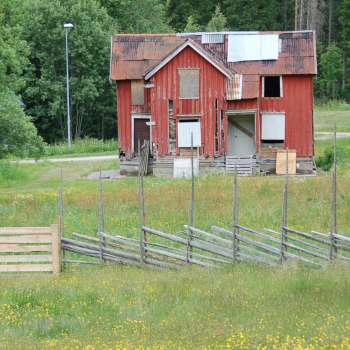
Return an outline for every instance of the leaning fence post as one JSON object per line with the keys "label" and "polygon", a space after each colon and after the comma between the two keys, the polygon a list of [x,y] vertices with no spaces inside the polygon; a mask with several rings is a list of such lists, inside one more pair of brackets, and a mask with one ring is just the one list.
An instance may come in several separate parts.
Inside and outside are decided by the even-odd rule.
{"label": "leaning fence post", "polygon": [[103,235],[103,234],[105,232],[105,228],[104,207],[103,184],[102,175],[102,172],[100,168],[99,177],[99,195],[98,216],[98,229],[100,254],[100,258],[101,262],[105,262],[105,260],[103,254],[103,250],[105,247],[105,239]]}
{"label": "leaning fence post", "polygon": [[333,155],[333,159],[334,165],[332,181],[332,218],[330,234],[330,246],[329,259],[332,260],[336,257],[337,250],[336,245],[336,240],[335,236],[337,233],[337,170],[336,147],[336,139],[337,135],[336,128],[336,123],[334,126]]}
{"label": "leaning fence post", "polygon": [[191,244],[192,238],[192,231],[190,227],[194,227],[195,223],[195,187],[194,166],[194,155],[193,136],[193,132],[191,132],[191,200],[190,221],[190,226],[187,230],[188,237],[187,238],[187,250],[186,257],[187,263],[190,263],[192,256],[192,251],[193,249]]}
{"label": "leaning fence post", "polygon": [[288,240],[286,228],[288,225],[288,204],[289,182],[289,163],[288,165],[289,159],[289,151],[287,147],[286,152],[286,163],[285,180],[283,198],[283,215],[281,233],[281,244],[280,248],[281,252],[281,263],[282,263],[287,259],[286,254],[287,249],[286,244],[287,238]]}
{"label": "leaning fence post", "polygon": [[238,224],[239,226],[239,192],[238,183],[237,170],[237,166],[236,164],[234,173],[233,190],[233,262],[237,262],[238,258],[239,248],[239,242],[238,238],[239,230]]}
{"label": "leaning fence post", "polygon": [[145,262],[145,247],[146,235],[144,230],[145,222],[145,212],[144,191],[144,177],[143,170],[142,153],[140,147],[140,140],[138,140],[139,168],[138,176],[139,182],[139,191],[140,213],[140,262],[142,266]]}
{"label": "leaning fence post", "polygon": [[[60,172],[60,184],[58,196],[58,229],[60,241],[64,236],[64,207],[63,196],[64,192],[63,181],[63,172],[61,167]],[[65,251],[63,250],[60,252],[61,262],[63,264],[65,256]]]}

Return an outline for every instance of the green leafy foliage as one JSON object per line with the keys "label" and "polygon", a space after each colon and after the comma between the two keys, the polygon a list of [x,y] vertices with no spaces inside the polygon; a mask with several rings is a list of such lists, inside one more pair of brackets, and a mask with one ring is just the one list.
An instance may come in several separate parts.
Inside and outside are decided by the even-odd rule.
{"label": "green leafy foliage", "polygon": [[222,31],[226,30],[227,20],[226,18],[221,11],[220,5],[218,4],[215,9],[213,16],[209,22],[206,28],[206,30],[211,32]]}
{"label": "green leafy foliage", "polygon": [[333,164],[333,160],[334,154],[332,149],[330,148],[326,148],[324,151],[323,155],[318,156],[315,160],[316,166],[316,167],[325,171],[329,171],[331,168]]}
{"label": "green leafy foliage", "polygon": [[333,44],[330,44],[321,56],[320,61],[320,76],[318,82],[320,86],[320,92],[324,100],[335,99],[340,98],[341,80],[342,79],[343,65],[342,52],[338,47]]}
{"label": "green leafy foliage", "polygon": [[114,98],[113,89],[108,82],[109,68],[110,37],[116,30],[116,26],[108,15],[106,10],[93,0],[73,0],[44,2],[37,0],[27,0],[25,7],[27,15],[25,19],[25,38],[30,45],[30,54],[31,66],[27,73],[27,87],[23,92],[27,107],[42,136],[49,142],[62,138],[66,133],[66,111],[65,52],[63,23],[68,21],[74,23],[74,28],[69,31],[69,46],[71,99],[72,103],[72,120],[74,136],[88,135],[102,137],[115,135]]}
{"label": "green leafy foliage", "polygon": [[201,31],[202,30],[201,26],[200,26],[195,18],[192,15],[188,17],[186,25],[183,31],[187,33],[196,32]]}
{"label": "green leafy foliage", "polygon": [[5,89],[4,91],[0,92],[0,159],[12,154],[18,156],[32,156],[38,158],[43,151],[43,143],[42,138],[38,136],[37,131],[30,118],[26,115],[21,107],[18,97],[11,92]]}

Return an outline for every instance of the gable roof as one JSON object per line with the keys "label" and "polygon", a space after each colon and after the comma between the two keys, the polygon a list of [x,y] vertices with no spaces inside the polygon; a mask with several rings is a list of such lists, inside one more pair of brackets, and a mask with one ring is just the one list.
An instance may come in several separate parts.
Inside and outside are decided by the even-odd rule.
{"label": "gable roof", "polygon": [[186,41],[186,39],[179,37],[174,34],[120,34],[112,37],[111,49],[110,72],[110,80],[119,80],[142,79],[146,71],[157,64],[166,56],[180,45]]}
{"label": "gable roof", "polygon": [[[202,33],[160,34],[120,34],[112,37],[110,70],[110,80],[124,80],[149,78],[186,47],[190,47],[212,64],[226,76],[231,76],[237,73],[243,75],[243,91],[246,80],[252,86],[258,85],[252,82],[260,75],[317,75],[316,48],[315,32],[311,31],[289,31],[287,32],[244,32],[244,34],[250,34],[261,35],[274,34],[278,35],[279,45],[278,60],[267,60],[232,62],[227,62],[228,40],[229,35],[238,34],[243,32]],[[207,40],[210,35],[216,36],[219,34],[223,36],[223,41],[219,42]],[[202,40],[204,33],[206,40]],[[256,94],[250,93],[251,97]]]}
{"label": "gable roof", "polygon": [[147,80],[150,78],[174,58],[187,47],[191,48],[212,65],[228,78],[232,78],[234,73],[230,70],[221,62],[211,55],[210,52],[204,49],[198,44],[194,41],[188,38],[185,42],[180,45],[173,51],[165,57],[157,64],[153,67],[148,70],[145,75],[145,79]]}

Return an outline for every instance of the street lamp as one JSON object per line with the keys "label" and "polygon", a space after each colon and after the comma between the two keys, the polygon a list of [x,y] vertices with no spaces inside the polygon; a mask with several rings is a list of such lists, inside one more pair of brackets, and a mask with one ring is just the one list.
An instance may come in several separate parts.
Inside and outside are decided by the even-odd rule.
{"label": "street lamp", "polygon": [[74,27],[72,23],[64,23],[65,33],[65,40],[66,60],[66,82],[67,102],[67,120],[68,140],[68,149],[71,149],[72,138],[71,135],[71,127],[70,100],[69,79],[69,75],[68,48],[68,30]]}

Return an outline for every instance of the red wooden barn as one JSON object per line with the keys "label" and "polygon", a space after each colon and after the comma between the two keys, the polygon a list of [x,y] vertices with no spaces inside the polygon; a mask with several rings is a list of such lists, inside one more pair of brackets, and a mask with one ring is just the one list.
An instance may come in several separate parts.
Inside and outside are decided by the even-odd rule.
{"label": "red wooden barn", "polygon": [[110,79],[116,82],[118,133],[122,171],[132,170],[136,163],[139,141],[150,140],[153,170],[155,174],[174,174],[178,166],[186,166],[191,147],[193,145],[201,172],[230,168],[244,164],[248,173],[254,169],[273,172],[277,150],[284,149],[296,150],[298,172],[312,172],[314,151],[313,136],[313,79],[317,72],[315,33],[311,31],[294,32],[232,32],[165,34],[124,34],[112,36]]}

